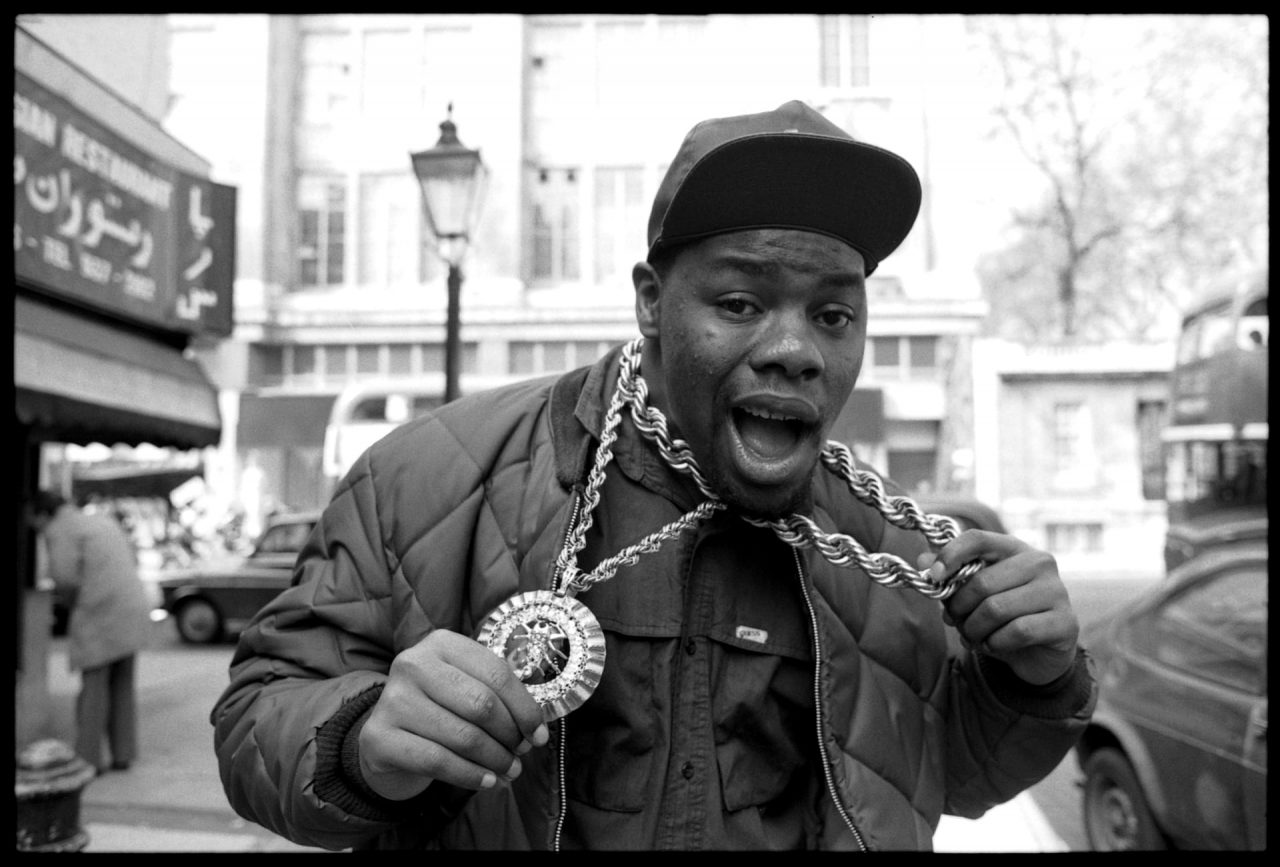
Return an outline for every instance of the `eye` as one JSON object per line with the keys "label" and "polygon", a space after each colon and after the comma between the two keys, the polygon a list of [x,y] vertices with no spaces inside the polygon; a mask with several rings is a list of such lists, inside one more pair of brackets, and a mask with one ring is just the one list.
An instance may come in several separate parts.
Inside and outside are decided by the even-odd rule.
{"label": "eye", "polygon": [[717,306],[728,313],[737,316],[746,316],[758,310],[755,304],[747,298],[742,296],[727,296],[717,300]]}
{"label": "eye", "polygon": [[843,330],[853,325],[855,321],[853,314],[848,309],[841,307],[825,308],[818,312],[817,317],[819,323],[828,328]]}

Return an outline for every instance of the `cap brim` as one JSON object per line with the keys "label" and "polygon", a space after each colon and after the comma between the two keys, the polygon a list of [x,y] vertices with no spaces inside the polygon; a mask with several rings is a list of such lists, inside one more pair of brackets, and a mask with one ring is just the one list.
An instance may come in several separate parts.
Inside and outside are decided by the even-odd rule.
{"label": "cap brim", "polygon": [[865,256],[868,274],[906,238],[919,212],[922,188],[914,170],[902,157],[872,145],[834,137],[789,133],[769,133],[735,139],[709,152],[690,170],[667,209],[660,231],[649,252],[725,232],[759,228],[787,228],[818,232],[844,241]]}

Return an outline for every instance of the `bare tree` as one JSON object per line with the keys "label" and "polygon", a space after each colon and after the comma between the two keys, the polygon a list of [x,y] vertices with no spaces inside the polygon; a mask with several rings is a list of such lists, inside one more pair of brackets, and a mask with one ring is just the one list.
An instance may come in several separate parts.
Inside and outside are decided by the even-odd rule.
{"label": "bare tree", "polygon": [[993,308],[992,329],[1008,337],[1034,340],[1148,337],[1220,271],[1265,260],[1267,206],[1267,23],[1261,16],[1008,16],[971,18],[970,25],[997,73],[1000,93],[993,113],[1000,131],[1011,139],[1044,182],[1042,190],[1012,215],[1013,241],[983,261],[981,275]]}

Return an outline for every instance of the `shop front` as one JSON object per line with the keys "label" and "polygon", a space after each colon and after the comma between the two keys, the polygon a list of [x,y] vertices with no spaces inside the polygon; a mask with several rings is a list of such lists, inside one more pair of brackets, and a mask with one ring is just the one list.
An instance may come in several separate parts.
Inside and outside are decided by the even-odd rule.
{"label": "shop front", "polygon": [[218,445],[222,431],[217,388],[191,353],[193,341],[216,341],[231,333],[236,190],[210,181],[208,162],[168,135],[156,122],[21,28],[15,30],[14,436],[10,438],[15,499],[16,573],[17,747],[43,734],[47,723],[46,664],[52,608],[48,593],[37,583],[37,540],[23,519],[24,507],[39,486],[51,486],[70,498],[82,493],[49,473],[48,453],[69,444],[149,445],[187,450]]}

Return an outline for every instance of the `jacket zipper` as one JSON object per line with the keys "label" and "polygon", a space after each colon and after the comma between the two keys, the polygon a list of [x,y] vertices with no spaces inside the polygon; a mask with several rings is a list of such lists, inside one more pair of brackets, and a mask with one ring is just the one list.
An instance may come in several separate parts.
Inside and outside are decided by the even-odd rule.
{"label": "jacket zipper", "polygon": [[834,779],[825,743],[823,728],[823,715],[820,683],[822,662],[822,651],[816,614],[805,579],[805,572],[797,549],[793,548],[792,552],[800,582],[800,586],[809,617],[814,653],[814,669],[813,692],[815,700],[815,716],[818,747],[827,787],[837,811],[853,835],[861,851],[865,852],[870,851],[863,837],[855,825],[840,798]]}
{"label": "jacket zipper", "polygon": [[[553,839],[553,851],[560,852],[562,832],[567,810],[566,767],[566,748],[567,740],[565,730],[566,717],[562,716],[558,721],[559,752],[558,757],[559,795],[560,808],[556,818]],[[583,501],[583,488],[577,483],[574,487],[574,507],[562,538],[561,551],[579,520]],[[564,576],[560,574],[553,583],[558,585]]]}

